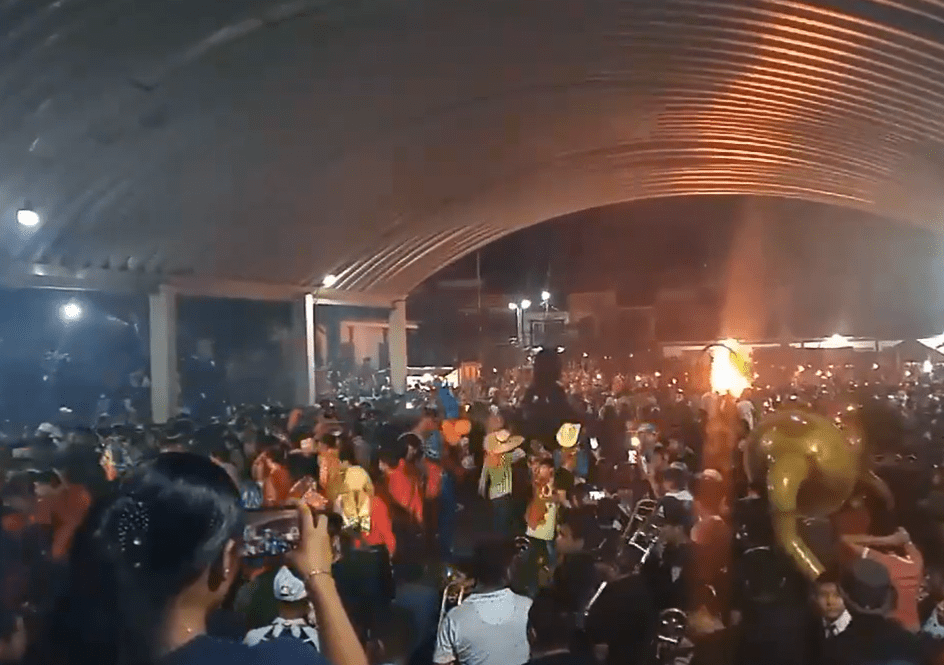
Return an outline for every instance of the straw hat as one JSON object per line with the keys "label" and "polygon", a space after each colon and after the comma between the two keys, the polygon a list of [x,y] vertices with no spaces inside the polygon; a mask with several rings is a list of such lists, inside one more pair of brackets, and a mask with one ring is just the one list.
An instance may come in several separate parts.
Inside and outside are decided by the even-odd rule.
{"label": "straw hat", "polygon": [[573,423],[564,423],[559,429],[556,436],[556,439],[559,445],[563,448],[572,448],[577,444],[581,431],[581,425]]}

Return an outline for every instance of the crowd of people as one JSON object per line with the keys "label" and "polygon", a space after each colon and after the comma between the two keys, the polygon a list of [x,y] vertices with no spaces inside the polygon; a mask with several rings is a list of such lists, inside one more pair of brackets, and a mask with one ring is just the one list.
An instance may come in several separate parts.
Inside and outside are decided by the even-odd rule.
{"label": "crowd of people", "polygon": [[[687,391],[676,381],[603,380],[583,364],[562,373],[558,358],[542,357],[527,375],[502,376],[483,400],[463,405],[446,386],[437,385],[413,405],[328,401],[308,409],[240,408],[225,422],[196,423],[182,417],[160,427],[124,426],[64,430],[50,427],[0,449],[2,528],[0,532],[0,662],[83,663],[328,662],[334,665],[585,665],[770,663],[840,665],[944,663],[944,492],[941,406],[935,384],[748,391],[737,398]],[[772,525],[766,479],[752,478],[744,462],[754,427],[777,407],[820,411],[851,437],[851,422],[863,437],[863,463],[877,482],[860,484],[837,512],[805,515],[800,534],[822,565],[811,578],[783,548]]]}

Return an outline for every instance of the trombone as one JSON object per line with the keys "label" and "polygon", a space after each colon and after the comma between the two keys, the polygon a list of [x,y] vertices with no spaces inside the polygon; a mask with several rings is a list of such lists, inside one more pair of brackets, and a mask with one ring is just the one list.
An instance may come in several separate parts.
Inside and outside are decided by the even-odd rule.
{"label": "trombone", "polygon": [[462,604],[470,589],[474,586],[475,582],[460,571],[452,566],[446,565],[443,574],[444,587],[441,599],[440,610],[437,628],[441,626],[444,619],[448,611],[453,608]]}

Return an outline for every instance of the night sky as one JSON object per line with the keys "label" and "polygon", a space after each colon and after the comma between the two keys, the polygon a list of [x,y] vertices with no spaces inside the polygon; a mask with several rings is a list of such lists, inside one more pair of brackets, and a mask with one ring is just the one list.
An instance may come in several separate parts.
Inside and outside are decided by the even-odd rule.
{"label": "night sky", "polygon": [[[942,288],[944,277],[940,237],[926,230],[842,208],[795,201],[741,197],[685,197],[634,202],[585,211],[537,225],[507,237],[481,250],[483,284],[486,292],[536,294],[548,286],[558,299],[568,292],[616,289],[623,304],[651,304],[660,285],[687,286],[706,280],[725,284],[734,258],[747,262],[747,274],[758,281],[763,298],[773,299],[778,288],[785,287],[791,293],[794,327],[804,334],[840,329],[849,334],[896,336],[938,334],[944,327]],[[758,227],[764,244],[759,256],[738,254],[738,238],[748,224]],[[437,278],[474,278],[476,257],[470,256],[440,273]]]}

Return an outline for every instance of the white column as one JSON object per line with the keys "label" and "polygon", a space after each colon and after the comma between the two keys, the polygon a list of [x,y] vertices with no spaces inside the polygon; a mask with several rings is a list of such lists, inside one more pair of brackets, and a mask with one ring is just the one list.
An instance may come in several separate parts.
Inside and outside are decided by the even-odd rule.
{"label": "white column", "polygon": [[316,303],[315,296],[309,293],[305,295],[305,303],[304,307],[305,313],[306,354],[307,380],[307,405],[316,405],[318,394],[316,367]]}
{"label": "white column", "polygon": [[286,370],[291,375],[292,385],[291,404],[297,406],[310,404],[310,383],[311,373],[309,368],[310,362],[308,334],[308,306],[307,299],[303,297],[291,302],[290,350],[286,360]]}
{"label": "white column", "polygon": [[398,394],[405,394],[407,385],[407,324],[405,300],[399,300],[394,302],[389,315],[389,330],[388,339],[390,363],[390,378],[393,391]]}
{"label": "white column", "polygon": [[149,296],[150,312],[149,331],[150,341],[150,369],[152,420],[156,423],[165,423],[177,414],[180,388],[177,359],[177,293],[168,286],[161,286],[158,292]]}

